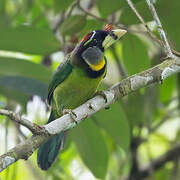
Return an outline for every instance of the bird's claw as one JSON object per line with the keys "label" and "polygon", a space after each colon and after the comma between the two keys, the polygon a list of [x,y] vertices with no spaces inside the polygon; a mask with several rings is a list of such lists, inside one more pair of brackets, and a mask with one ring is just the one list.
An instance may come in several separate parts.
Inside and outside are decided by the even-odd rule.
{"label": "bird's claw", "polygon": [[159,79],[159,84],[161,84],[162,86],[163,82],[163,78],[161,76]]}
{"label": "bird's claw", "polygon": [[105,108],[106,110],[110,109],[110,106],[106,106]]}
{"label": "bird's claw", "polygon": [[[106,94],[102,91],[97,91],[95,94],[95,96],[98,95],[102,96],[104,99],[106,104],[108,101]],[[105,108],[106,110],[110,108],[111,107],[107,106]]]}
{"label": "bird's claw", "polygon": [[108,102],[108,100],[105,93],[102,91],[97,91],[95,94],[95,96],[99,95],[103,97],[105,101],[106,104]]}
{"label": "bird's claw", "polygon": [[78,122],[74,119],[78,117],[77,116],[71,109],[63,109],[62,113],[63,115],[68,114],[70,115],[74,123],[75,121],[76,125]]}

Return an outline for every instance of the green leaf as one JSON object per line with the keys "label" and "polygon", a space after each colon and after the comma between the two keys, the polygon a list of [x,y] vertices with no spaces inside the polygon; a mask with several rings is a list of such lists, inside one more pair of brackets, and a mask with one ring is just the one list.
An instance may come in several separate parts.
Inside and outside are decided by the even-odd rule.
{"label": "green leaf", "polygon": [[23,106],[21,107],[26,107],[26,104],[29,99],[29,95],[28,97],[27,95],[23,93],[18,91],[19,90],[14,89],[10,89],[4,86],[0,85],[0,95],[3,95],[7,97],[9,101],[10,100],[15,101],[17,104],[17,102]]}
{"label": "green leaf", "polygon": [[[5,0],[1,0],[0,3],[0,19],[3,20],[2,17],[3,15],[4,17],[5,11],[5,7],[6,3]],[[1,22],[0,21],[0,23],[1,23]]]}
{"label": "green leaf", "polygon": [[154,179],[161,180],[168,180],[172,179],[172,176],[173,168],[170,168],[166,166],[164,166],[161,168],[153,174],[152,178]]}
{"label": "green leaf", "polygon": [[[141,23],[140,21],[130,7],[126,7],[128,8],[124,8],[122,13],[120,17],[120,21],[119,22],[126,25],[137,24]],[[145,21],[145,22],[152,21],[153,19],[148,7],[145,1],[142,1],[138,3],[137,2],[136,7],[137,11],[139,12]]]}
{"label": "green leaf", "polygon": [[7,99],[4,95],[3,97],[0,93],[0,108],[4,108],[7,107],[8,100]]}
{"label": "green leaf", "polygon": [[131,126],[131,128],[136,125],[143,122],[144,118],[144,103],[145,103],[144,99],[144,95],[141,95],[139,91],[135,92],[129,95],[128,96],[126,101],[121,101],[122,106],[124,109],[125,114],[126,112],[126,116],[128,119],[128,121]]}
{"label": "green leaf", "polygon": [[[50,24],[48,18],[45,14],[44,12],[48,9],[48,10],[53,6],[49,4],[52,2],[51,1],[47,2],[47,0],[40,0],[36,1],[23,1],[23,3],[21,6],[21,10],[19,11],[17,7],[16,11],[18,11],[13,13],[17,14],[14,16],[13,14],[13,25],[15,25],[17,27],[22,25],[23,24],[27,24],[34,25],[32,26],[38,28],[42,28],[42,27],[49,30],[50,32]],[[16,3],[14,0],[14,4],[16,7]],[[48,14],[47,12],[46,14]]]}
{"label": "green leaf", "polygon": [[172,75],[174,76],[169,77],[163,81],[163,83],[160,87],[160,98],[161,102],[165,103],[169,101],[172,97],[173,90],[175,89],[177,82],[177,77],[176,75]]}
{"label": "green leaf", "polygon": [[0,27],[0,49],[2,50],[15,51],[33,54],[40,54],[44,55],[49,54],[53,52],[58,51],[60,47],[60,43],[50,31],[46,29],[38,29],[33,27],[27,26],[23,26],[19,27]]}
{"label": "green leaf", "polygon": [[89,33],[94,30],[104,29],[102,27],[104,23],[102,22],[98,22],[97,24],[97,20],[91,19],[90,20],[86,20],[86,23],[83,29],[81,31],[80,37],[81,35],[81,37]]}
{"label": "green leaf", "polygon": [[13,58],[10,58],[0,57],[0,76],[21,76],[30,78],[39,80],[44,82],[47,83],[49,82],[51,75],[52,74],[47,68],[40,64],[36,64],[26,60],[22,60]]}
{"label": "green leaf", "polygon": [[130,143],[130,131],[128,121],[124,112],[122,108],[119,103],[114,103],[116,104],[111,105],[110,110],[103,110],[97,113],[93,116],[97,121],[100,127],[102,127],[113,139],[120,147],[126,151],[127,151]]}
{"label": "green leaf", "polygon": [[132,34],[127,35],[122,41],[122,46],[123,46],[122,50],[123,60],[125,66],[130,75],[137,73],[144,70],[149,67],[150,63],[150,61],[148,55],[147,49],[144,43],[136,36]]}
{"label": "green leaf", "polygon": [[44,99],[46,98],[47,94],[47,84],[41,82],[37,80],[23,77],[13,76],[4,76],[0,77],[0,87],[3,87],[10,90],[15,90],[29,96],[38,95]]}
{"label": "green leaf", "polygon": [[152,126],[152,122],[158,118],[155,118],[156,115],[158,111],[159,100],[160,92],[160,88],[158,84],[153,84],[151,85],[145,89],[144,104],[144,116],[145,122],[148,127],[151,127]]}
{"label": "green leaf", "polygon": [[0,26],[3,25],[10,23],[9,22],[9,18],[6,13],[6,2],[8,1],[4,0],[0,0]]}
{"label": "green leaf", "polygon": [[[47,3],[51,3],[51,1],[48,2],[44,0],[42,1],[44,2],[39,2],[43,0],[38,0],[39,1],[34,1],[34,3],[33,3],[30,11],[29,12],[30,25],[31,24],[37,28],[43,28],[41,27],[45,28],[50,31],[51,27],[50,29],[50,24],[47,16],[44,15],[45,10],[51,8],[51,5]],[[20,21],[19,24],[20,25],[28,21],[27,16],[25,16],[25,22],[24,22],[20,24]],[[24,12],[23,11],[19,18],[21,19],[23,15]],[[26,5],[29,6],[29,4]],[[27,11],[26,9],[25,11]]]}
{"label": "green leaf", "polygon": [[106,17],[112,13],[116,11],[122,7],[122,3],[123,4],[127,3],[122,1],[116,0],[110,0],[112,1],[106,0],[98,0],[96,1],[97,5],[97,6],[102,17]]}
{"label": "green leaf", "polygon": [[106,174],[109,156],[108,153],[107,146],[103,137],[99,129],[93,121],[89,119],[86,120],[86,121],[77,126],[73,129],[70,132],[71,137],[74,141],[78,150],[83,161],[96,177],[99,178],[103,179],[104,178]]}
{"label": "green leaf", "polygon": [[[2,0],[0,1],[0,13],[1,15],[4,14],[5,11],[5,0]],[[2,14],[1,13],[2,13]]]}
{"label": "green leaf", "polygon": [[[125,0],[110,0],[112,1],[106,0],[98,0],[96,1],[98,9],[102,17],[106,17],[111,14],[114,13],[118,10],[119,10],[124,7],[127,7],[128,5]],[[136,3],[142,0],[133,0],[134,3]]]}
{"label": "green leaf", "polygon": [[51,76],[51,72],[46,68],[42,65],[33,63],[29,61],[22,60],[10,58],[6,58],[0,57],[0,93],[9,98],[7,99],[13,100],[25,106],[30,96],[34,95],[38,95],[44,99],[46,98],[47,92],[47,85]]}
{"label": "green leaf", "polygon": [[59,12],[64,10],[69,7],[74,0],[53,0],[53,2],[54,8],[56,13],[60,13]]}
{"label": "green leaf", "polygon": [[81,15],[73,15],[75,16],[71,16],[64,21],[61,26],[60,30],[63,35],[73,35],[81,31],[84,27],[86,24],[86,17]]}

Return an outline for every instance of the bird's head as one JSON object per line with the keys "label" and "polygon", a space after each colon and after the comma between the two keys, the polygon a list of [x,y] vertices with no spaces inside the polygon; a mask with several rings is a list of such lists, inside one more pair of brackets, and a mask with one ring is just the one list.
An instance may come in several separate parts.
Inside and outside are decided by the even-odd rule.
{"label": "bird's head", "polygon": [[82,40],[80,44],[82,49],[87,49],[89,47],[96,47],[100,49],[103,52],[109,47],[122,37],[127,31],[123,29],[117,29],[115,30],[96,30],[86,35]]}
{"label": "bird's head", "polygon": [[105,30],[95,30],[85,36],[81,41],[76,47],[74,51],[74,54],[78,56],[76,57],[81,57],[81,58],[86,64],[91,65],[95,65],[99,63],[102,59],[104,51],[113,44],[121,38],[127,31],[123,29],[117,29],[115,30],[108,27],[109,28],[105,28]]}

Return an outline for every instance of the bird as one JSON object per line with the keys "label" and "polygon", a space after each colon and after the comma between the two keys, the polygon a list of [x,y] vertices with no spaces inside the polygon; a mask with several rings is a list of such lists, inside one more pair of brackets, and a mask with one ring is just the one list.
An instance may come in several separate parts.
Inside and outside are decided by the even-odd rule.
{"label": "bird", "polygon": [[[95,30],[87,34],[76,46],[72,52],[65,57],[62,63],[58,67],[54,73],[50,82],[48,90],[48,94],[47,101],[51,109],[51,112],[48,121],[48,123],[60,117],[66,113],[79,106],[94,96],[101,81],[106,76],[107,66],[107,60],[104,54],[105,50],[121,38],[127,31],[124,29],[114,29],[108,24],[104,30]],[[48,170],[54,162],[63,146],[66,132],[61,132],[50,139],[44,144],[40,146],[37,155],[37,162],[39,167],[43,170]]]}

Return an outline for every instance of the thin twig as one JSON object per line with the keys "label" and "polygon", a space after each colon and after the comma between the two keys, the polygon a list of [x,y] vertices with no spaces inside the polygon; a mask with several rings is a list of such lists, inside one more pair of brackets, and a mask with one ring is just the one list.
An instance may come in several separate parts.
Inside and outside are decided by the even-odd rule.
{"label": "thin twig", "polygon": [[21,129],[20,126],[21,125],[15,122],[15,126],[16,130],[18,133],[18,134],[20,137],[21,138],[24,140],[28,138]]}
{"label": "thin twig", "polygon": [[172,161],[178,158],[179,156],[180,158],[180,144],[179,144],[177,145],[168,151],[163,155],[159,157],[156,159],[152,160],[152,162],[148,165],[142,169],[140,171],[141,178],[145,178],[149,176],[150,175],[151,175],[152,168],[154,171],[159,169],[167,163],[167,162]]}
{"label": "thin twig", "polygon": [[78,0],[74,2],[71,6],[68,13],[67,13],[66,17],[67,19],[70,15],[71,16],[72,13],[74,9],[80,2],[80,0]]}
{"label": "thin twig", "polygon": [[8,117],[10,117],[8,118],[24,126],[28,129],[34,134],[38,134],[38,133],[42,132],[43,128],[36,124],[35,124],[23,117],[18,114],[8,110],[2,109],[0,109],[0,115],[4,115]]}
{"label": "thin twig", "polygon": [[113,55],[117,65],[119,73],[122,78],[126,78],[127,76],[127,74],[125,70],[120,61],[119,56],[118,56],[116,51],[115,46],[112,46],[111,51],[112,51],[112,55]]}
{"label": "thin twig", "polygon": [[[144,167],[139,169],[138,176],[139,174],[138,180],[143,179],[145,179],[151,176],[152,175],[152,171],[156,171],[166,164],[166,163],[170,161],[174,161],[176,159],[180,157],[180,144],[178,144],[174,147],[173,147],[168,151],[161,156],[156,158],[157,159],[153,159],[148,165]],[[129,177],[122,179],[125,180],[135,180],[138,178],[134,177],[133,178],[129,176]]]}
{"label": "thin twig", "polygon": [[152,15],[155,21],[160,35],[163,42],[163,44],[166,54],[167,52],[168,57],[170,57],[174,58],[174,56],[172,52],[169,44],[164,30],[163,29],[161,22],[159,18],[152,2],[150,1],[152,0],[146,0],[146,1],[148,5]]}
{"label": "thin twig", "polygon": [[99,21],[103,22],[107,24],[109,23],[113,25],[118,28],[125,28],[123,29],[127,28],[123,25],[118,23],[109,22],[111,21],[108,20],[95,15],[92,13],[91,13],[83,8],[79,2],[78,7],[78,8],[88,16],[89,16]]}
{"label": "thin twig", "polygon": [[57,21],[54,26],[52,30],[54,34],[55,33],[56,33],[59,27],[63,22],[65,17],[65,13],[63,11],[59,16]]}
{"label": "thin twig", "polygon": [[[126,0],[129,6],[133,11],[136,15],[140,21],[145,27],[147,30],[147,31],[153,40],[157,42],[160,46],[163,46],[163,42],[156,37],[146,23],[142,17],[139,13],[134,5],[131,0]],[[180,57],[180,52],[178,52],[173,49],[170,50],[175,54],[175,55]]]}
{"label": "thin twig", "polygon": [[78,8],[82,11],[87,15],[94,18],[94,19],[107,23],[107,20],[98,16],[95,15],[86,10],[82,7],[80,3],[78,4]]}
{"label": "thin twig", "polygon": [[173,117],[172,114],[177,111],[177,107],[174,108],[168,111],[164,117],[155,125],[150,128],[149,133],[153,133],[155,131],[164,123],[168,120],[168,119]]}
{"label": "thin twig", "polygon": [[163,45],[162,41],[157,38],[153,33],[149,27],[145,22],[141,15],[139,13],[134,5],[131,0],[126,0],[128,4],[133,11],[136,15],[137,17],[140,21],[145,27],[147,30],[147,31],[153,39],[154,40],[159,44],[160,44],[161,47]]}
{"label": "thin twig", "polygon": [[9,151],[8,150],[8,126],[9,122],[7,120],[5,123],[5,152]]}
{"label": "thin twig", "polygon": [[149,28],[142,17],[137,10],[131,0],[126,0],[131,9],[132,9],[138,18],[146,27],[147,28]]}
{"label": "thin twig", "polygon": [[154,34],[153,34],[151,30],[146,23],[142,17],[139,13],[134,5],[131,0],[126,0],[128,4],[133,11],[136,15],[137,17],[140,21],[145,27],[150,35],[158,44],[162,45],[161,39],[160,41]]}

